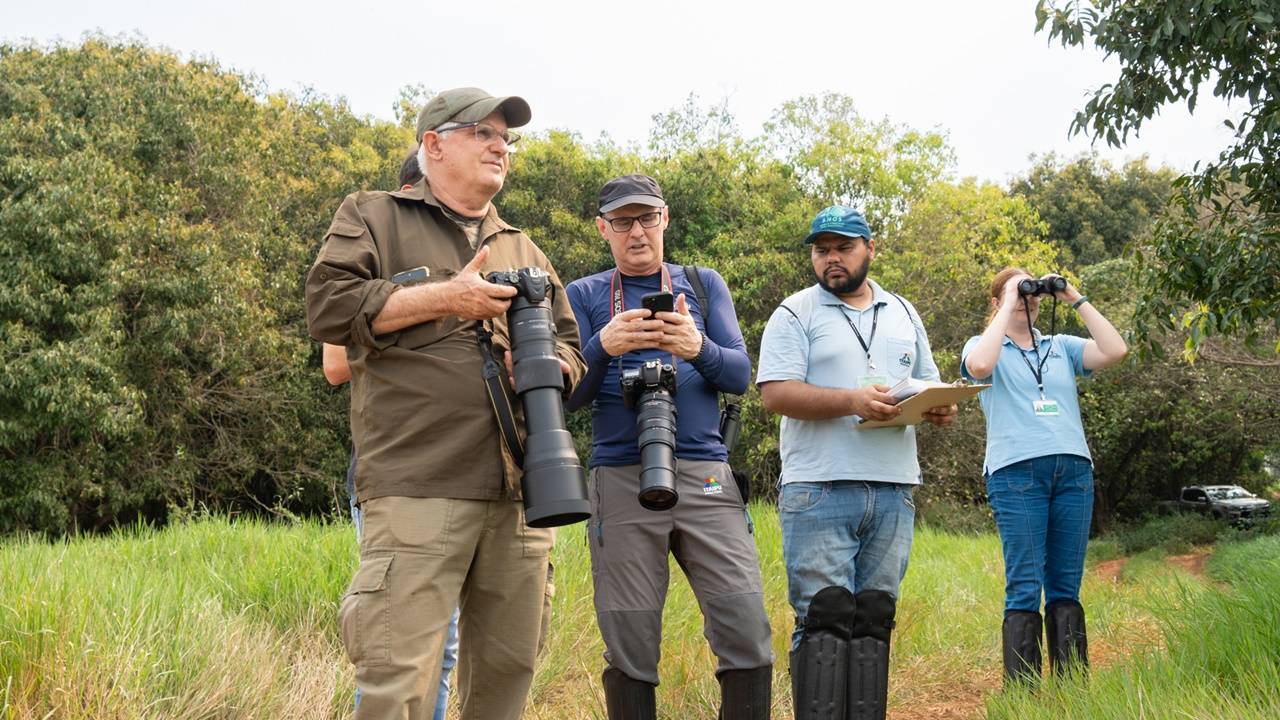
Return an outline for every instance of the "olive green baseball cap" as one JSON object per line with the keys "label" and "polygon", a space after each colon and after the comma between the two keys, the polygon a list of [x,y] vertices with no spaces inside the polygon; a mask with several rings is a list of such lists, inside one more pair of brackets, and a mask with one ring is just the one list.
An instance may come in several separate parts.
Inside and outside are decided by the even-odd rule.
{"label": "olive green baseball cap", "polygon": [[424,133],[437,128],[449,122],[467,123],[480,121],[496,110],[501,110],[510,128],[526,125],[531,120],[531,109],[523,98],[516,96],[494,97],[481,89],[468,87],[446,90],[436,95],[428,101],[418,116],[415,138],[420,142]]}

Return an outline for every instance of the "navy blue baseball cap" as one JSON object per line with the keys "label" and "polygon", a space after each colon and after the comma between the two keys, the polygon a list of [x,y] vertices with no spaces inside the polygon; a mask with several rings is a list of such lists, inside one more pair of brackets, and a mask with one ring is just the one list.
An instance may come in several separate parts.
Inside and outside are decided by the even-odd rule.
{"label": "navy blue baseball cap", "polygon": [[817,214],[811,224],[811,232],[805,239],[805,244],[811,244],[820,235],[824,233],[833,233],[849,237],[862,237],[868,241],[872,239],[871,232],[863,214],[859,211],[849,207],[836,205],[828,207]]}

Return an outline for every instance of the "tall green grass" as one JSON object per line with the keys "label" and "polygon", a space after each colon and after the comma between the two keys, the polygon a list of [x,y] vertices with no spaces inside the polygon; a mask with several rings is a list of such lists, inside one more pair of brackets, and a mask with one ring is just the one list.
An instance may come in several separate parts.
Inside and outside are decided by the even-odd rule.
{"label": "tall green grass", "polygon": [[[335,609],[357,559],[351,527],[307,522],[283,525],[244,520],[209,519],[157,530],[140,527],[108,537],[48,542],[30,539],[0,542],[0,719],[73,718],[342,718],[350,715],[353,691],[351,673],[336,636]],[[998,689],[1002,578],[998,539],[993,535],[954,535],[922,526],[917,530],[894,638],[890,706],[913,717],[981,715],[985,696]],[[1090,694],[1124,669],[1130,653],[1162,657],[1162,628],[1171,633],[1169,620],[1209,609],[1233,618],[1232,593],[1210,590],[1153,557],[1131,561],[1118,582],[1089,576],[1083,588],[1098,669]],[[601,643],[592,609],[589,562],[582,525],[560,530],[555,550],[556,578],[552,631],[534,683],[526,718],[603,718]],[[675,564],[665,615],[659,702],[663,718],[715,718],[719,692],[696,601]],[[787,600],[778,521],[772,506],[752,507],[776,655],[774,718],[790,718],[787,648],[793,621]],[[1202,684],[1205,707],[1228,700],[1212,695],[1213,682],[1231,683],[1258,696],[1257,683],[1274,676],[1252,672],[1241,662],[1182,671],[1209,677]],[[1225,555],[1212,566],[1224,581],[1239,582],[1254,559]],[[992,700],[992,714],[1058,717],[1091,715],[1033,714],[1010,696]],[[1027,707],[1049,706],[1059,688],[1050,683]],[[1144,687],[1133,687],[1127,695],[1118,688],[1112,701],[1127,702]],[[1225,645],[1204,651],[1216,658]]]}
{"label": "tall green grass", "polygon": [[1092,673],[1090,677],[1047,683],[1036,691],[993,696],[988,705],[992,720],[1033,720],[1039,718],[1095,718],[1100,720],[1142,718],[1177,718],[1272,719],[1280,717],[1280,537],[1273,536],[1219,546],[1207,568],[1212,577],[1228,586],[1186,587],[1164,594],[1157,614],[1162,624],[1165,652],[1147,652],[1132,658],[1130,662]]}

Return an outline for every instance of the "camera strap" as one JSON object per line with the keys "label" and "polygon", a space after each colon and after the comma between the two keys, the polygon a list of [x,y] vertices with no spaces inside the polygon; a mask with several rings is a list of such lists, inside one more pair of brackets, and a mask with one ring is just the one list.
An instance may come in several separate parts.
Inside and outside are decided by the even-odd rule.
{"label": "camera strap", "polygon": [[[611,299],[611,318],[625,311],[624,296],[621,273],[616,268],[610,281]],[[660,291],[672,292],[672,282],[668,271],[664,262],[661,268]]]}
{"label": "camera strap", "polygon": [[[611,299],[611,318],[625,311],[624,294],[622,276],[619,270],[615,269],[610,281]],[[660,291],[672,292],[672,283],[670,275],[664,262],[661,267]],[[617,361],[618,371],[620,378],[623,369],[622,356],[618,356]],[[671,367],[676,369],[676,357],[673,352],[671,359]]]}
{"label": "camera strap", "polygon": [[503,439],[516,465],[523,469],[524,453],[518,434],[513,410],[509,396],[501,381],[502,367],[494,357],[492,341],[492,332],[485,327],[483,323],[477,322],[476,327],[478,345],[480,349],[483,363],[482,372],[490,402],[496,416]]}

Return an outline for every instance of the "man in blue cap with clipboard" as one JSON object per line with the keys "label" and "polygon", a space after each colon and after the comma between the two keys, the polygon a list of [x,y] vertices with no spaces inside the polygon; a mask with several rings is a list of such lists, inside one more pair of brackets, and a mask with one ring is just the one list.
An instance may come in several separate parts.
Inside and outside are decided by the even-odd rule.
{"label": "man in blue cap with clipboard", "polygon": [[[889,647],[899,584],[906,571],[914,521],[913,489],[920,481],[914,426],[904,425],[858,430],[859,420],[893,420],[901,412],[889,388],[908,378],[937,382],[939,375],[922,322],[911,304],[867,277],[876,247],[864,215],[851,207],[832,206],[817,214],[805,239],[818,283],[787,298],[772,315],[762,338],[757,381],[765,408],[782,416],[780,438],[782,469],[779,507],[790,600],[797,618],[792,640],[791,669],[796,719],[883,719],[886,708]],[[928,409],[923,418],[939,426],[952,423],[957,409],[952,405]]]}

